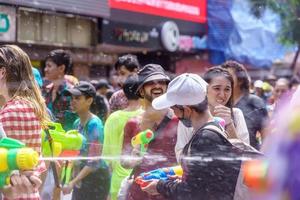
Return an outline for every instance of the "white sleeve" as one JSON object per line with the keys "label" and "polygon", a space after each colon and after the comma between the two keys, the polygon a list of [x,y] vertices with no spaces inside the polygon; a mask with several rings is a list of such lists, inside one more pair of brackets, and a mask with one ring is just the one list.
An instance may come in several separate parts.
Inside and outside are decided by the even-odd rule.
{"label": "white sleeve", "polygon": [[177,161],[179,164],[181,154],[184,147],[189,141],[192,137],[193,128],[189,128],[183,125],[184,124],[180,121],[179,121],[177,129],[177,141],[175,147],[175,152]]}
{"label": "white sleeve", "polygon": [[6,135],[2,125],[2,123],[0,123],[0,139],[6,137]]}
{"label": "white sleeve", "polygon": [[248,130],[243,113],[242,112],[239,108],[233,108],[234,121],[236,126],[237,137],[245,143],[250,145],[249,134]]}

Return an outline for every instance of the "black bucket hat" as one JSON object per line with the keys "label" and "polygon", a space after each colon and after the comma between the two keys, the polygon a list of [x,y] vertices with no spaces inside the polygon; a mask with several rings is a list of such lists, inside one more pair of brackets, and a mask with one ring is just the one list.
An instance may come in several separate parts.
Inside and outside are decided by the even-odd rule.
{"label": "black bucket hat", "polygon": [[139,83],[137,90],[137,95],[140,96],[139,91],[143,86],[145,83],[156,80],[164,80],[169,83],[170,79],[166,74],[164,69],[160,65],[156,64],[148,64],[138,71],[138,75]]}

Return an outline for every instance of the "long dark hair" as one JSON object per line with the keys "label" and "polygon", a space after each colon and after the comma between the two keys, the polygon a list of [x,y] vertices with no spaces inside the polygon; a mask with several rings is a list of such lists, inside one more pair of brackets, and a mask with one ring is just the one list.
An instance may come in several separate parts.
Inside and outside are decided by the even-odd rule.
{"label": "long dark hair", "polygon": [[204,75],[204,80],[209,84],[210,84],[212,80],[216,77],[222,76],[223,77],[227,79],[230,83],[231,87],[231,92],[232,90],[230,97],[228,101],[225,105],[226,106],[230,108],[234,107],[233,106],[233,91],[234,83],[233,79],[231,75],[227,70],[220,67],[221,66],[217,66],[209,69]]}
{"label": "long dark hair", "polygon": [[237,83],[239,86],[241,91],[247,94],[249,94],[250,90],[250,78],[245,67],[241,64],[235,61],[229,60],[222,64],[221,67],[225,69],[232,69],[234,72],[237,79]]}
{"label": "long dark hair", "polygon": [[219,66],[217,66],[210,68],[204,75],[204,80],[209,84],[210,84],[212,80],[216,77],[217,77],[221,76],[225,78],[230,82],[231,88],[231,95],[228,101],[225,105],[225,106],[230,108],[231,112],[231,117],[235,122],[233,112],[233,103],[234,105],[233,99],[233,95],[234,89],[233,91],[234,83],[233,78],[229,72],[225,69]]}

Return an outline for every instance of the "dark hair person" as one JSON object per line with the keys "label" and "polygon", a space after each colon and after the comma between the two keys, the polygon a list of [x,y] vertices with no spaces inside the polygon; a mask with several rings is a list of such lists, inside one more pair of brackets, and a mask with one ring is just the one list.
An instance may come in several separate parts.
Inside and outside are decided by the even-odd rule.
{"label": "dark hair person", "polygon": [[57,49],[52,51],[46,56],[45,61],[49,60],[56,64],[57,66],[61,66],[63,65],[65,66],[64,71],[65,74],[70,71],[72,63],[72,60],[69,53],[62,49]]}
{"label": "dark hair person", "polygon": [[234,84],[233,79],[231,75],[227,70],[217,66],[218,67],[213,67],[208,70],[204,75],[204,79],[208,84],[207,91],[207,95],[209,107],[211,112],[213,116],[223,118],[225,121],[225,128],[227,133],[229,137],[233,138],[237,138],[241,139],[245,143],[249,144],[249,135],[246,124],[243,114],[241,110],[237,108],[233,108],[233,90]]}
{"label": "dark hair person", "polygon": [[250,93],[250,79],[246,69],[243,65],[235,61],[227,61],[221,65],[221,67],[227,69],[232,76],[234,81],[234,93],[233,98],[234,106],[242,110],[247,126],[249,134],[250,140],[250,144],[257,149],[260,149],[260,144],[256,136],[257,136],[258,131],[262,137],[264,137],[265,131],[265,126],[268,120],[268,112],[264,100],[257,96]]}
{"label": "dark hair person", "polygon": [[[131,54],[120,56],[115,64],[115,69],[117,73],[117,81],[119,85],[123,88],[123,85],[125,81],[128,77],[129,76],[137,73],[140,67],[140,65],[136,56]],[[125,95],[123,90],[118,90],[113,94],[109,100],[109,101],[111,112],[124,109],[128,106],[128,100]]]}

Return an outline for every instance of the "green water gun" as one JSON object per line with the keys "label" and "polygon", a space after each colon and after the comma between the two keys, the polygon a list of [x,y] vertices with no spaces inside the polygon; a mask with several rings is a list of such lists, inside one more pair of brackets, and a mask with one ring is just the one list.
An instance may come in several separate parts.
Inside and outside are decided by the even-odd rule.
{"label": "green water gun", "polygon": [[[48,129],[42,131],[42,155],[45,157],[75,157],[79,155],[81,150],[86,144],[86,138],[76,130],[70,130],[66,132],[60,123],[50,122],[48,125]],[[68,184],[71,178],[73,165],[73,162],[66,161],[63,167],[62,167],[60,183],[59,184],[58,176],[56,170],[55,164],[52,162],[50,162],[50,167],[53,168],[55,182],[56,186],[60,187],[61,185]]]}
{"label": "green water gun", "polygon": [[3,138],[1,139],[0,140],[0,188],[2,188],[6,185],[10,185],[10,176],[12,171],[15,170],[32,170],[36,167],[38,163],[39,157],[38,153],[32,149],[25,146],[25,144],[17,140],[10,138]]}
{"label": "green water gun", "polygon": [[147,151],[148,144],[154,139],[154,135],[153,131],[150,130],[150,129],[146,129],[148,130],[145,130],[139,133],[131,139],[131,143],[134,148],[137,145],[141,145],[141,152],[144,153]]}
{"label": "green water gun", "polygon": [[[59,123],[51,122],[48,125],[48,130],[43,130],[42,133],[42,154],[44,157],[55,156],[64,156],[66,157],[71,156],[75,156],[79,155],[80,151],[86,143],[86,138],[76,130],[70,130],[66,132],[62,127],[63,126]],[[45,133],[48,131],[49,135]]]}

